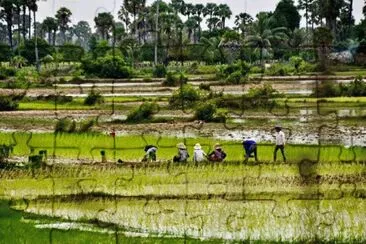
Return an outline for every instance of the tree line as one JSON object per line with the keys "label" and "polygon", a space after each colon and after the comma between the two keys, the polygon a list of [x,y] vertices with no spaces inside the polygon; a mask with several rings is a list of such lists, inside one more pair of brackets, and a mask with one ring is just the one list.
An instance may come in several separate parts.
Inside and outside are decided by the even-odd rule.
{"label": "tree line", "polygon": [[[366,22],[365,18],[356,26],[353,14],[353,0],[300,0],[296,3],[292,0],[280,0],[273,12],[259,12],[255,17],[243,12],[233,16],[232,11],[228,5],[211,3],[203,4],[195,4],[179,0],[172,0],[168,2],[157,0],[148,6],[145,0],[123,0],[116,19],[110,12],[99,13],[94,19],[94,30],[87,21],[82,20],[75,24],[71,23],[72,12],[69,8],[61,7],[54,16],[48,16],[41,23],[36,20],[38,9],[37,0],[0,0],[0,42],[9,46],[13,52],[20,54],[19,48],[36,37],[42,40],[51,46],[74,45],[79,46],[88,51],[93,50],[102,42],[105,47],[117,46],[133,58],[135,51],[144,46],[155,45],[164,46],[163,62],[168,62],[174,55],[187,59],[187,53],[179,47],[195,44],[202,45],[205,52],[204,61],[213,63],[218,62],[224,62],[222,50],[217,48],[226,45],[235,49],[236,43],[253,49],[255,58],[262,60],[266,57],[280,58],[293,55],[293,53],[286,53],[282,50],[300,51],[303,46],[314,44],[317,29],[327,30],[332,44],[342,46],[349,45],[349,39],[359,43],[366,39]],[[227,27],[227,19],[235,18],[235,26],[231,28]],[[301,15],[299,11],[303,11],[306,27],[300,28]],[[366,15],[366,1],[362,12]],[[203,28],[205,22],[207,28]]]}

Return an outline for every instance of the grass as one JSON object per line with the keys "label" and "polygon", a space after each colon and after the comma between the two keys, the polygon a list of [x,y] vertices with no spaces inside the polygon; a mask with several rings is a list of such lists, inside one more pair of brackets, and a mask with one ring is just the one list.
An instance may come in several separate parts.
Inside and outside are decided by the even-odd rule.
{"label": "grass", "polygon": [[[228,155],[227,161],[239,161],[243,160],[243,150],[240,142],[231,142],[216,140],[212,138],[188,138],[184,139],[173,137],[157,137],[152,134],[144,136],[138,135],[119,136],[115,137],[115,147],[114,144],[114,138],[108,135],[96,134],[68,134],[36,133],[32,134],[28,133],[0,133],[0,144],[14,144],[14,155],[21,156],[19,155],[28,156],[32,147],[36,150],[48,150],[48,155],[53,155],[65,158],[82,158],[96,161],[100,160],[100,151],[105,150],[108,159],[113,160],[115,154],[117,159],[137,161],[142,158],[144,146],[148,144],[154,144],[159,147],[158,158],[163,161],[172,159],[177,150],[174,146],[179,142],[184,141],[188,148],[190,154],[193,154],[192,148],[198,141],[206,152],[210,152],[216,142],[220,142]],[[292,161],[300,161],[305,158],[310,160],[321,161],[353,160],[354,156],[356,161],[366,160],[366,152],[365,148],[357,147],[347,149],[342,146],[330,145],[325,145],[321,147],[314,145],[287,145],[286,150],[287,158]],[[273,159],[273,145],[269,144],[263,144],[258,146],[258,153],[260,160],[269,161]]]}
{"label": "grass", "polygon": [[[106,230],[111,226],[118,225],[123,235],[123,230],[153,234],[158,234],[163,237],[175,236],[179,237],[212,238],[209,242],[221,242],[225,239],[234,240],[271,241],[292,241],[307,242],[316,240],[346,242],[354,241],[363,242],[366,238],[364,231],[366,225],[365,202],[362,198],[353,197],[356,183],[358,192],[365,194],[365,180],[361,175],[364,170],[364,164],[324,163],[320,162],[313,165],[299,164],[262,164],[258,165],[230,164],[217,164],[185,165],[134,168],[95,166],[55,166],[52,171],[44,170],[36,170],[37,177],[27,175],[27,170],[9,171],[2,178],[3,183],[0,187],[0,195],[21,200],[26,196],[29,201],[15,201],[14,206],[18,209],[24,209],[28,213],[41,215],[35,219],[42,219],[43,215],[56,218],[50,222],[96,223],[106,223],[98,226]],[[74,230],[76,240],[84,237],[82,232]],[[13,224],[17,225],[14,232],[25,229],[18,226],[19,216]],[[309,174],[320,175],[321,180],[317,181]],[[319,201],[318,193],[325,194]],[[56,228],[53,233],[64,233]],[[0,218],[0,223],[9,219]],[[112,236],[105,235],[108,241]],[[67,244],[68,237],[63,237]],[[156,240],[148,238],[144,241]],[[25,233],[21,233],[15,240]]]}

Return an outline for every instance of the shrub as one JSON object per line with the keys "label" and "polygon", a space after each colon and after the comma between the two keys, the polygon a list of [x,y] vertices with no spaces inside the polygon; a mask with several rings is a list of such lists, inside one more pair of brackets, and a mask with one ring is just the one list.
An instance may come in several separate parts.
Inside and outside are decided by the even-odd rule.
{"label": "shrub", "polygon": [[195,111],[195,119],[202,120],[208,122],[213,121],[216,113],[217,109],[215,104],[210,102],[211,103],[203,103],[197,106],[196,110]]}
{"label": "shrub", "polygon": [[252,66],[250,69],[250,73],[256,74],[261,73],[263,73],[263,68],[258,66]]}
{"label": "shrub", "polygon": [[157,103],[143,103],[141,106],[136,109],[130,112],[127,117],[126,121],[129,122],[137,122],[146,121],[151,119],[154,113],[156,113],[159,109],[159,107]]}
{"label": "shrub", "polygon": [[295,68],[291,66],[286,64],[277,63],[272,65],[271,66],[271,67],[266,70],[265,73],[265,74],[273,76],[284,76],[289,75],[295,71]]}
{"label": "shrub", "polygon": [[[35,53],[35,39],[33,38],[30,40],[25,40],[24,43],[19,46],[19,51],[21,56],[22,56],[31,63],[34,64],[36,60]],[[37,38],[38,52],[39,61],[40,60],[46,56],[51,54],[54,50],[53,47],[48,44],[45,40],[41,38]]]}
{"label": "shrub", "polygon": [[300,67],[301,65],[304,61],[301,57],[297,56],[292,56],[289,61],[290,61],[290,63],[295,69],[297,74],[298,72],[299,74]]}
{"label": "shrub", "polygon": [[129,78],[132,73],[131,69],[127,66],[125,62],[121,56],[114,56],[108,55],[104,57],[100,57],[95,60],[89,57],[90,58],[83,59],[81,67],[87,75],[94,75],[103,78]]}
{"label": "shrub", "polygon": [[[94,126],[95,122],[93,119],[90,120],[82,122],[78,131],[80,133],[85,133],[90,131],[93,126]],[[75,125],[77,124],[74,124],[74,127],[70,127],[73,128],[77,127]]]}
{"label": "shrub", "polygon": [[80,123],[80,125],[78,129],[75,121],[68,118],[63,118],[59,120],[58,121],[55,126],[55,133],[84,133],[89,132],[94,125],[95,124],[95,120],[91,119]]}
{"label": "shrub", "polygon": [[317,88],[314,88],[312,95],[316,97],[329,97],[340,96],[341,94],[339,87],[335,82],[331,81],[324,81],[320,82]]}
{"label": "shrub", "polygon": [[85,99],[84,102],[85,105],[92,106],[96,104],[100,104],[104,102],[104,98],[103,97],[99,92],[95,92],[93,88],[91,91]]}
{"label": "shrub", "polygon": [[219,79],[226,79],[227,82],[235,84],[238,84],[245,81],[250,70],[250,65],[248,64],[244,61],[239,61],[234,64],[230,65],[225,65],[219,66],[217,67],[216,78]]}
{"label": "shrub", "polygon": [[3,79],[5,79],[9,77],[17,75],[16,74],[16,69],[12,67],[0,67],[0,80]]}
{"label": "shrub", "polygon": [[199,86],[199,89],[207,91],[211,91],[210,84],[201,83]]}
{"label": "shrub", "polygon": [[166,79],[163,83],[164,86],[175,86],[187,83],[188,79],[183,73],[176,74],[172,72],[168,72],[166,78]]}
{"label": "shrub", "polygon": [[17,109],[19,105],[17,99],[13,99],[12,97],[4,96],[0,96],[0,111],[13,111]]}
{"label": "shrub", "polygon": [[186,84],[187,85],[183,85],[180,89],[176,90],[170,98],[169,103],[171,107],[190,107],[194,106],[197,101],[201,98],[201,95],[198,89],[195,89],[192,85]]}
{"label": "shrub", "polygon": [[243,77],[241,72],[240,71],[236,71],[232,73],[226,78],[226,82],[232,84],[239,84],[246,81],[246,77]]}
{"label": "shrub", "polygon": [[363,81],[361,76],[357,77],[355,80],[348,84],[344,84],[342,83],[338,84],[334,82],[330,81],[324,81],[319,84],[318,88],[313,90],[312,96],[319,97],[330,97],[343,96],[347,96],[351,97],[352,96],[356,97],[361,96],[366,96],[366,85]]}
{"label": "shrub", "polygon": [[74,101],[72,96],[61,95],[59,94],[55,95],[51,94],[45,96],[43,95],[37,96],[37,100],[49,101],[53,101],[59,104],[63,104]]}
{"label": "shrub", "polygon": [[167,71],[165,66],[163,65],[156,65],[155,69],[153,71],[153,77],[159,78],[163,78],[164,77],[167,75]]}

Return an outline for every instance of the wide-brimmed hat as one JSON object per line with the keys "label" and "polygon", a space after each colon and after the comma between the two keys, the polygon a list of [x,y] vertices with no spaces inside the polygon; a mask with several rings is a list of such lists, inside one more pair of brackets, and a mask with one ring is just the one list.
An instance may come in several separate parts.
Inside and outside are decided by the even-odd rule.
{"label": "wide-brimmed hat", "polygon": [[198,142],[196,145],[195,143],[194,149],[197,150],[201,149],[202,148],[200,144]]}
{"label": "wide-brimmed hat", "polygon": [[178,149],[186,149],[186,145],[185,147],[184,143],[178,143],[177,146]]}
{"label": "wide-brimmed hat", "polygon": [[216,149],[221,149],[221,145],[218,143],[216,143],[214,147]]}

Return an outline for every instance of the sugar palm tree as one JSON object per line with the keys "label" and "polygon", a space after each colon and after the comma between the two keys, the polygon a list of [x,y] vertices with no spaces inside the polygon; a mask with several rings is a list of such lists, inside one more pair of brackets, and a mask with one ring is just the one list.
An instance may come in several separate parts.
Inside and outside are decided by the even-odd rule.
{"label": "sugar palm tree", "polygon": [[272,28],[271,23],[272,19],[265,14],[261,13],[257,15],[257,21],[253,22],[252,27],[249,34],[250,34],[247,38],[246,43],[250,48],[255,48],[255,51],[259,51],[261,65],[264,65],[263,61],[263,57],[264,53],[268,53],[271,49],[272,45],[272,41],[279,40],[285,40],[287,37],[285,33],[287,29],[283,27]]}
{"label": "sugar palm tree", "polygon": [[202,19],[201,17],[203,13],[204,9],[205,8],[203,4],[196,4],[195,6],[196,12],[195,10],[196,14],[195,16],[197,17],[196,19],[198,22],[198,41],[200,40],[201,36],[201,25]]}
{"label": "sugar palm tree", "polygon": [[244,36],[247,26],[251,24],[253,21],[253,19],[249,14],[245,13],[241,13],[235,16],[235,22],[234,22],[238,30],[239,28]]}
{"label": "sugar palm tree", "polygon": [[58,27],[57,20],[55,18],[51,17],[46,17],[42,23],[42,29],[48,33],[48,42],[51,46],[52,41],[53,33],[56,28],[56,31]]}
{"label": "sugar palm tree", "polygon": [[[215,11],[217,7],[217,4],[213,3],[207,3],[203,10],[203,15],[204,17],[209,16],[208,20],[207,18],[207,23],[209,28],[210,32],[212,29],[212,23],[216,22],[217,21],[211,20],[213,17]],[[208,24],[209,23],[211,23],[211,25]]]}
{"label": "sugar palm tree", "polygon": [[207,26],[208,26],[210,31],[212,31],[212,30],[217,28],[220,23],[220,19],[216,17],[211,17],[213,18],[209,18],[206,20]]}
{"label": "sugar palm tree", "polygon": [[180,13],[184,13],[185,5],[185,4],[184,0],[171,0],[171,3],[169,4],[172,8],[173,9],[174,9],[175,14],[178,15]]}
{"label": "sugar palm tree", "polygon": [[230,8],[227,4],[219,4],[217,8],[215,10],[214,14],[221,19],[221,27],[222,29],[225,28],[225,23],[226,19],[230,18],[232,14],[232,12]]}
{"label": "sugar palm tree", "polygon": [[69,22],[71,22],[70,18],[72,14],[72,12],[67,8],[63,7],[59,9],[56,14],[56,18],[58,22],[58,24],[60,29],[63,42],[64,44],[66,40],[66,36],[65,34],[68,27]]}
{"label": "sugar palm tree", "polygon": [[133,24],[134,22],[134,27],[132,33],[135,34],[137,33],[138,26],[137,25],[137,20],[136,20],[139,13],[141,11],[145,8],[146,2],[146,0],[124,0],[123,5],[127,12],[131,13],[132,14],[134,19]]}
{"label": "sugar palm tree", "polygon": [[34,6],[37,6],[36,2],[38,1],[36,0],[26,0],[26,6],[27,6],[29,11],[28,18],[28,26],[29,24],[28,29],[29,29],[28,33],[28,37],[30,40],[32,32],[32,30],[31,32],[32,28],[32,13]]}
{"label": "sugar palm tree", "polygon": [[13,39],[12,32],[13,32],[12,28],[13,24],[14,8],[13,1],[11,0],[2,0],[0,3],[1,4],[0,6],[2,7],[1,14],[5,20],[7,24],[7,32],[9,44],[13,49]]}

